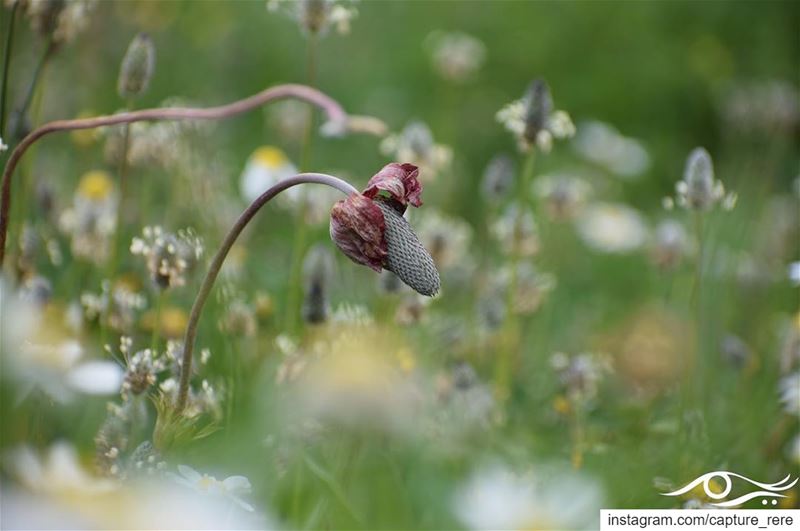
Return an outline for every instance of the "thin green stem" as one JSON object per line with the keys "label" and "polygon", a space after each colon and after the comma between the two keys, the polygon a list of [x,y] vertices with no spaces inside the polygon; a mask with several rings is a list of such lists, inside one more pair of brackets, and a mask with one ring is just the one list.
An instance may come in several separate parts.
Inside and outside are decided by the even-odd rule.
{"label": "thin green stem", "polygon": [[[285,328],[291,332],[295,330],[298,320],[300,301],[300,279],[301,265],[306,245],[308,229],[305,219],[307,206],[305,199],[302,195],[296,212],[295,229],[287,289],[287,297],[285,319]],[[308,113],[308,119],[305,130],[300,162],[300,170],[304,171],[310,168],[312,156],[314,136],[313,132],[315,120],[313,109]],[[317,53],[318,37],[314,32],[308,38],[306,73],[306,84],[312,87],[316,84],[317,70]]]}
{"label": "thin green stem", "polygon": [[24,118],[31,104],[46,64],[55,48],[51,37],[46,43],[42,54],[35,67],[29,86],[22,104],[18,110],[19,118],[16,124],[16,129],[12,133],[12,141],[16,142],[20,137],[23,131],[24,122]]}
{"label": "thin green stem", "polygon": [[150,349],[155,353],[157,348],[160,335],[162,310],[164,305],[165,291],[160,289],[156,301],[156,307],[151,338]]}
{"label": "thin green stem", "polygon": [[6,32],[6,39],[4,47],[2,74],[2,82],[0,82],[0,137],[4,137],[6,122],[6,106],[8,87],[8,81],[11,58],[11,54],[13,43],[14,28],[17,10],[20,2],[16,0],[11,7],[9,22]]}
{"label": "thin green stem", "polygon": [[520,345],[522,332],[520,328],[519,318],[515,311],[518,287],[519,267],[521,256],[520,241],[524,216],[530,203],[529,198],[530,183],[534,173],[536,152],[532,148],[525,160],[523,171],[518,181],[517,192],[518,204],[512,237],[512,244],[510,266],[510,279],[508,288],[506,305],[507,309],[506,326],[506,335],[508,342],[502,346],[497,357],[495,369],[495,388],[498,398],[503,400],[509,396],[510,392],[512,367],[515,355],[517,356]]}
{"label": "thin green stem", "polygon": [[[128,157],[130,146],[130,141],[131,123],[125,123],[124,126],[122,147],[120,157],[118,164],[118,184],[119,190],[115,224],[114,231],[111,242],[110,254],[107,266],[106,277],[113,282],[118,264],[119,252],[119,244],[123,223],[125,219],[124,214],[127,187]],[[133,99],[128,99],[128,110],[131,110],[133,105]]]}
{"label": "thin green stem", "polygon": [[191,310],[184,339],[180,384],[176,408],[178,415],[185,407],[188,396],[189,382],[191,374],[192,356],[196,338],[199,321],[203,308],[215,281],[230,250],[243,230],[263,206],[282,191],[297,185],[307,183],[323,184],[337,189],[346,195],[358,193],[356,189],[348,183],[334,176],[317,173],[302,173],[293,177],[282,180],[267,190],[252,203],[240,216],[223,240],[219,249],[213,258],[199,290]]}

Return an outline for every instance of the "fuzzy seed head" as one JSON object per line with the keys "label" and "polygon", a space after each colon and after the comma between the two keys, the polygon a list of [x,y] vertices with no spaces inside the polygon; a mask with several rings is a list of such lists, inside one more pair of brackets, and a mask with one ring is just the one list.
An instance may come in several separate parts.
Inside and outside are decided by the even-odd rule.
{"label": "fuzzy seed head", "polygon": [[121,97],[128,98],[137,96],[145,92],[148,87],[153,74],[155,63],[155,49],[151,39],[146,33],[139,33],[131,42],[122,61],[118,81],[118,92]]}

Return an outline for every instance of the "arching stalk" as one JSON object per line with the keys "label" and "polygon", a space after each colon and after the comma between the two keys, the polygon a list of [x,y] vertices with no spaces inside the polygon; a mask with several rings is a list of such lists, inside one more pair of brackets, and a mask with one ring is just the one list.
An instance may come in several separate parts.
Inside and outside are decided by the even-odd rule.
{"label": "arching stalk", "polygon": [[247,225],[263,206],[282,191],[299,184],[312,183],[327,185],[337,189],[348,196],[359,192],[348,183],[334,176],[317,173],[302,173],[293,177],[282,180],[270,188],[255,200],[240,216],[223,240],[208,269],[191,310],[184,339],[179,391],[175,407],[175,413],[180,414],[186,406],[191,375],[192,359],[199,321],[202,310],[217,277],[230,250],[241,233]]}

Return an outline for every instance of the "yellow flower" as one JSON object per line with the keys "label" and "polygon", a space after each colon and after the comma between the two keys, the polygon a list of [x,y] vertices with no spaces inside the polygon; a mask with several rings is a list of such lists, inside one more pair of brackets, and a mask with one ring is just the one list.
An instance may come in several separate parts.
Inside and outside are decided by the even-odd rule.
{"label": "yellow flower", "polygon": [[110,175],[106,172],[101,170],[94,170],[86,173],[81,177],[78,188],[78,194],[90,200],[97,201],[104,200],[110,196],[114,189],[114,185]]}

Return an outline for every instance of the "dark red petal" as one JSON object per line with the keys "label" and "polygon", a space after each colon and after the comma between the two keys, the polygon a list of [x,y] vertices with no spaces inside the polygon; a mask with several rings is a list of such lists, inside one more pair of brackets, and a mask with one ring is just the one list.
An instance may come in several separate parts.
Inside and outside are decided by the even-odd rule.
{"label": "dark red petal", "polygon": [[363,193],[366,197],[373,199],[380,191],[387,191],[392,198],[404,207],[409,204],[418,207],[422,205],[421,196],[422,186],[418,180],[419,169],[415,165],[408,163],[389,163],[370,179]]}
{"label": "dark red petal", "polygon": [[369,198],[359,194],[353,194],[346,199],[335,203],[331,211],[330,232],[331,238],[343,253],[355,262],[369,267],[378,272],[382,269],[387,252],[387,246],[385,238],[385,222],[383,213],[379,207]]}

